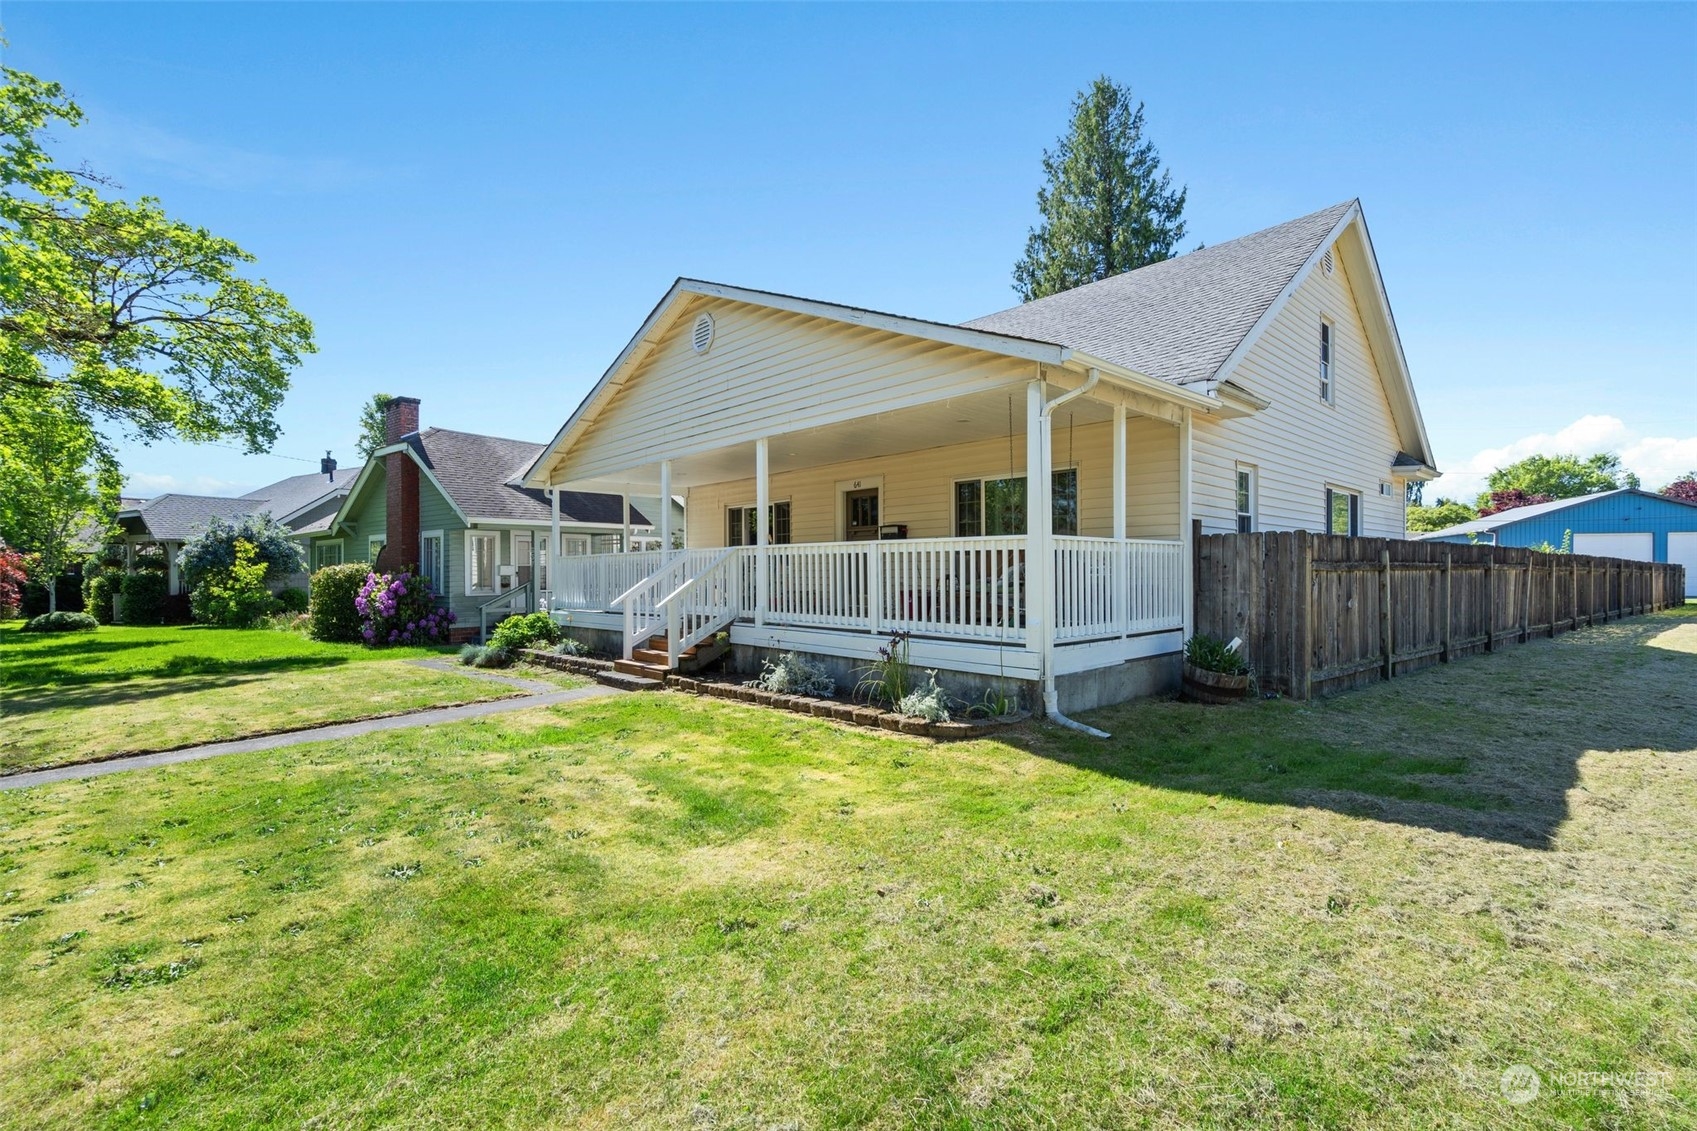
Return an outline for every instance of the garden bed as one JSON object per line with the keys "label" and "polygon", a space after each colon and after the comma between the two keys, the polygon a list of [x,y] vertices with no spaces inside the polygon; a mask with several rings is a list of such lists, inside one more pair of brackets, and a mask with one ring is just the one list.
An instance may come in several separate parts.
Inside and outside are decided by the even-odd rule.
{"label": "garden bed", "polygon": [[523,661],[556,670],[593,677],[597,674],[613,670],[613,660],[584,656],[573,656],[542,649],[519,649],[518,655]]}
{"label": "garden bed", "polygon": [[944,740],[957,740],[975,738],[1030,719],[1029,712],[1018,711],[992,718],[930,722],[920,718],[900,715],[884,708],[832,698],[813,697],[774,692],[732,681],[673,674],[665,680],[668,688],[694,694],[756,704],[858,726]]}

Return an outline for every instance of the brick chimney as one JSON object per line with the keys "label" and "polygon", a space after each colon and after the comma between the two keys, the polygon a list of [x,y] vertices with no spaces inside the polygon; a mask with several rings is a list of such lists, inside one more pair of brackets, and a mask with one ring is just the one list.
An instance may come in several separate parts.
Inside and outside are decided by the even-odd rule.
{"label": "brick chimney", "polygon": [[[406,453],[393,453],[385,456],[387,523],[385,546],[373,568],[390,572],[417,567],[420,551],[420,472],[418,464]],[[392,446],[419,430],[419,399],[411,397],[391,397],[385,409],[385,442]]]}

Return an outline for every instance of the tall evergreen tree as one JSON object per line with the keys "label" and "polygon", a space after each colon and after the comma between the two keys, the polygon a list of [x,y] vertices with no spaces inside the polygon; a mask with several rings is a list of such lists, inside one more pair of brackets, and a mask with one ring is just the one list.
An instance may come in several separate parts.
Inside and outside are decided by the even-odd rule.
{"label": "tall evergreen tree", "polygon": [[1173,188],[1153,143],[1144,138],[1144,105],[1134,101],[1129,87],[1119,86],[1103,75],[1075,98],[1069,130],[1043,158],[1045,183],[1036,196],[1042,222],[1030,231],[1024,255],[1014,266],[1014,287],[1024,301],[1039,298],[1167,259],[1186,231],[1182,216],[1187,189]]}

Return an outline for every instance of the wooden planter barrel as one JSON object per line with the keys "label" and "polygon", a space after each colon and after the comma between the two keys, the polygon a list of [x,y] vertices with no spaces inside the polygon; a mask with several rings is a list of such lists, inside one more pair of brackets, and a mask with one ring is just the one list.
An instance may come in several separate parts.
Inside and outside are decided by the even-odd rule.
{"label": "wooden planter barrel", "polygon": [[1210,704],[1229,704],[1243,701],[1250,696],[1251,678],[1248,674],[1240,675],[1225,674],[1206,670],[1185,661],[1183,668],[1183,688],[1185,696],[1193,701]]}

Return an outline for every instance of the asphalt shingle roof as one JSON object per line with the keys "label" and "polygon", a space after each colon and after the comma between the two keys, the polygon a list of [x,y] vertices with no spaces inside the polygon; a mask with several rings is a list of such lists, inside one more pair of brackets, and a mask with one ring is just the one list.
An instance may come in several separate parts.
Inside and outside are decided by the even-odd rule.
{"label": "asphalt shingle roof", "polygon": [[162,541],[186,541],[203,532],[213,517],[234,520],[243,516],[269,510],[262,500],[216,496],[203,496],[169,493],[146,500],[138,507],[121,513],[120,522],[134,533],[145,534]]}
{"label": "asphalt shingle roof", "polygon": [[[465,515],[472,518],[533,522],[551,521],[552,510],[547,496],[542,490],[522,488],[512,482],[522,475],[543,449],[543,444],[487,436],[432,427],[404,438]],[[563,491],[560,496],[562,521],[621,524],[623,520],[620,497],[611,494]],[[650,520],[633,506],[632,524],[650,526]]]}
{"label": "asphalt shingle roof", "polygon": [[963,323],[968,328],[1057,343],[1181,386],[1209,382],[1266,310],[1356,202],[1349,201],[1261,231]]}
{"label": "asphalt shingle roof", "polygon": [[305,474],[289,477],[248,493],[242,498],[265,502],[271,514],[278,519],[333,495],[346,494],[361,469],[361,465],[337,470],[333,483],[320,473]]}

